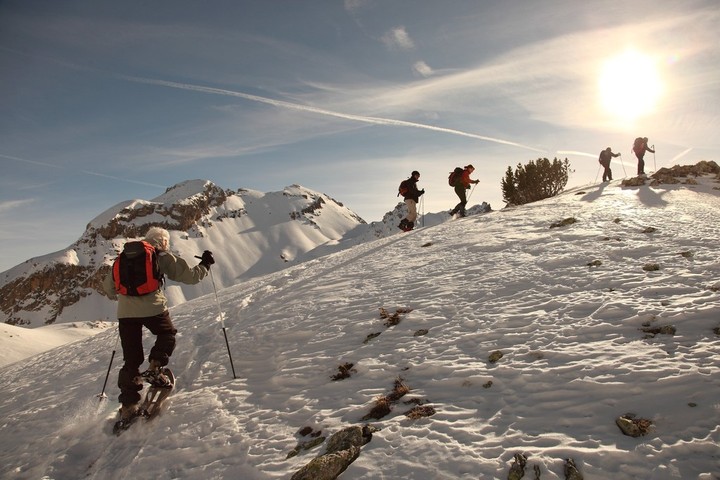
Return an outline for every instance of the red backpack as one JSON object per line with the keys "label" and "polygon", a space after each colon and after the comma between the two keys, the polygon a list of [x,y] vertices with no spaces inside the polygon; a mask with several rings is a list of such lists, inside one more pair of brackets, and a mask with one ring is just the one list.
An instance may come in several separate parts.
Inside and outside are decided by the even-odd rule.
{"label": "red backpack", "polygon": [[116,291],[120,294],[130,296],[141,296],[154,292],[160,288],[163,282],[163,276],[159,273],[158,256],[154,247],[145,241],[132,241],[126,243],[122,252],[113,263],[113,275]]}
{"label": "red backpack", "polygon": [[449,185],[453,187],[456,186],[457,182],[461,179],[464,172],[464,169],[460,167],[456,167],[453,172],[450,172],[448,179],[448,181]]}
{"label": "red backpack", "polygon": [[403,196],[407,193],[409,189],[408,184],[408,180],[403,180],[400,184],[398,188],[398,196],[402,195]]}

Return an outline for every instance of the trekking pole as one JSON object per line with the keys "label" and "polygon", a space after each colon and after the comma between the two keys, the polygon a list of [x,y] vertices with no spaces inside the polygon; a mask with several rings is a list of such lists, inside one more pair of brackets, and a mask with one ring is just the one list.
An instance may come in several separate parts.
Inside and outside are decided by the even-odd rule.
{"label": "trekking pole", "polygon": [[596,174],[596,175],[594,183],[597,183],[597,178],[598,178],[601,167],[600,165]]}
{"label": "trekking pole", "polygon": [[111,354],[111,358],[109,364],[104,382],[101,393],[97,395],[99,402],[107,398],[105,391],[113,362],[116,353],[118,340],[119,340],[119,332],[116,338],[114,347]]}
{"label": "trekking pole", "polygon": [[656,162],[655,151],[655,146],[653,143],[652,147],[653,153],[654,171],[657,172]]}
{"label": "trekking pole", "polygon": [[469,200],[477,185],[477,183],[476,182],[471,190],[470,195],[469,193],[465,201],[469,202]]}
{"label": "trekking pole", "polygon": [[233,379],[237,379],[235,371],[232,357],[225,326],[223,313],[221,309],[219,301],[215,282],[213,274],[212,269],[208,268],[210,272],[211,279],[213,286],[216,303],[220,316],[222,329],[230,362],[231,368],[233,375]]}
{"label": "trekking pole", "polygon": [[621,152],[620,154],[620,160],[624,173],[624,178],[628,177],[627,176],[624,165],[624,161],[623,160]]}

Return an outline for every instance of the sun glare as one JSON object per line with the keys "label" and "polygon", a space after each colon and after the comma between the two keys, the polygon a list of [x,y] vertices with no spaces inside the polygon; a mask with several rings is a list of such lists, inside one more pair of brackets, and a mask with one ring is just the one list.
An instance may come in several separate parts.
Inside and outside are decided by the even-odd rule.
{"label": "sun glare", "polygon": [[659,72],[652,58],[648,56],[633,50],[629,50],[607,60],[602,68],[599,80],[599,93],[602,106],[608,112],[620,120],[631,122],[641,117],[652,113],[661,95],[663,89]]}

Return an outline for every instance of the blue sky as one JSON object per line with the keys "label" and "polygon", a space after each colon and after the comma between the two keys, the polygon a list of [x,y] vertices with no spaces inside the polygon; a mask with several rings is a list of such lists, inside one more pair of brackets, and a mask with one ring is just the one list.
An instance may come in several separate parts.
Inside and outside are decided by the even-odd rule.
{"label": "blue sky", "polygon": [[624,163],[612,163],[616,178],[634,174],[635,160],[629,150],[634,136],[647,136],[658,152],[645,158],[651,169],[720,158],[720,4],[716,1],[510,1],[331,0],[317,1],[189,1],[3,0],[0,4],[0,217],[0,272],[35,256],[60,250],[79,238],[89,220],[122,200],[155,198],[171,185],[187,179],[209,179],[224,188],[275,191],[295,182],[334,197],[371,222],[395,207],[397,184],[417,168],[421,173],[420,185],[427,190],[424,208],[427,213],[451,208],[457,201],[445,178],[452,167],[473,163],[480,181],[470,203],[488,201],[496,210],[503,206],[499,183],[507,167],[541,157],[568,157],[574,170],[569,187],[598,181],[597,153],[608,145],[623,154]]}

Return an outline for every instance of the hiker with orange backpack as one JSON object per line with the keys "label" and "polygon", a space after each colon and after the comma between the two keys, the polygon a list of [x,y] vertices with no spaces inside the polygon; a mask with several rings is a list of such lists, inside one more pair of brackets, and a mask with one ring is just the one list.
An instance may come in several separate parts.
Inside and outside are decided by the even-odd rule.
{"label": "hiker with orange backpack", "polygon": [[[210,266],[215,263],[212,252],[205,250],[198,265],[190,267],[184,259],[175,256],[169,252],[169,231],[159,227],[151,227],[147,232],[143,241],[127,242],[123,252],[113,263],[113,267],[103,281],[103,288],[110,300],[118,300],[118,327],[124,359],[124,364],[119,373],[118,379],[120,410],[120,422],[131,422],[137,415],[144,379],[150,383],[161,387],[170,382],[161,369],[167,365],[175,347],[177,331],[172,322],[168,310],[168,305],[162,286],[164,277],[187,284],[197,284],[208,274]],[[146,372],[140,373],[139,368],[144,361],[142,334],[143,327],[147,328],[157,337],[148,357],[150,365]]]}
{"label": "hiker with orange backpack", "polygon": [[456,168],[450,175],[449,180],[449,184],[454,187],[455,192],[458,196],[460,201],[450,212],[451,217],[458,213],[460,217],[466,217],[466,210],[465,210],[467,202],[466,190],[470,189],[470,184],[478,184],[480,180],[471,180],[470,176],[475,169],[473,165],[469,164],[464,169]]}
{"label": "hiker with orange backpack", "polygon": [[407,232],[414,228],[414,223],[417,218],[417,204],[419,201],[419,197],[425,193],[424,189],[418,191],[417,184],[421,174],[417,171],[413,171],[408,179],[401,182],[398,193],[398,195],[402,195],[406,204],[408,209],[408,213],[406,217],[402,219],[398,227],[402,230]]}

